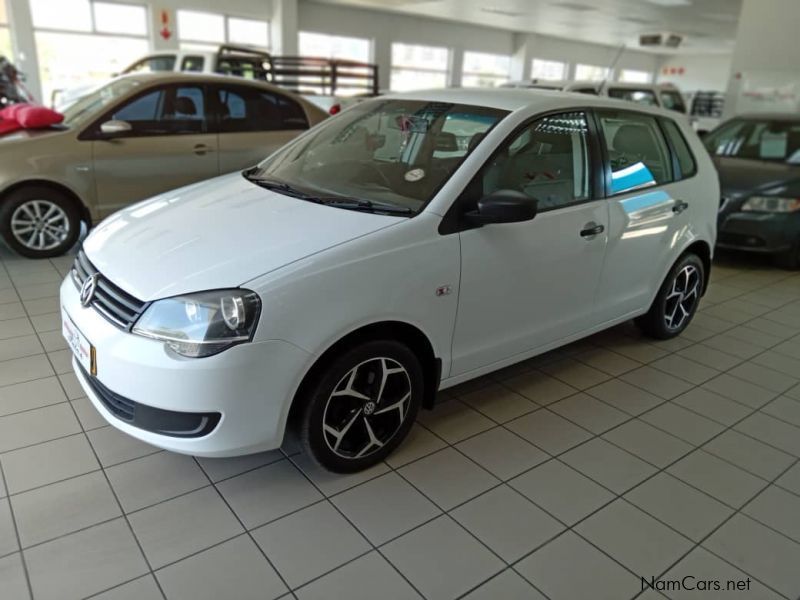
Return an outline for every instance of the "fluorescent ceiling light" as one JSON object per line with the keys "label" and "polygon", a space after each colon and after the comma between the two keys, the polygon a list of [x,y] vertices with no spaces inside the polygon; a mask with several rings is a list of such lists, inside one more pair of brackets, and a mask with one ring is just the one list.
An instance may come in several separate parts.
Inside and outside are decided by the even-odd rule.
{"label": "fluorescent ceiling light", "polygon": [[645,0],[650,3],[662,6],[688,6],[692,4],[691,0]]}

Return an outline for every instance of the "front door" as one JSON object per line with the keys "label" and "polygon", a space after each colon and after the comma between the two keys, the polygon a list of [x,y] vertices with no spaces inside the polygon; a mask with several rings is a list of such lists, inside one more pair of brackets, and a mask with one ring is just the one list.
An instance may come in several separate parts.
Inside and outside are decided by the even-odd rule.
{"label": "front door", "polygon": [[[593,324],[594,297],[604,258],[608,217],[606,201],[595,198],[594,172],[597,158],[591,150],[588,120],[582,111],[543,117],[519,130],[500,148],[471,183],[465,194],[474,198],[500,190],[521,191],[538,200],[538,214],[533,220],[519,223],[492,225],[461,231],[462,266],[457,320],[454,334],[452,375],[457,376],[532,351],[585,330]],[[466,201],[463,210],[469,210],[470,201]]]}
{"label": "front door", "polygon": [[220,172],[225,173],[238,170],[257,164],[309,127],[307,118],[301,105],[289,97],[274,91],[248,86],[230,84],[214,86],[212,96],[218,123],[220,156]]}
{"label": "front door", "polygon": [[129,204],[178,187],[219,175],[217,135],[209,130],[203,85],[170,85],[150,90],[119,106],[105,119],[127,122],[131,128],[129,132],[105,139],[98,129],[93,139],[93,163],[100,216],[105,216]]}

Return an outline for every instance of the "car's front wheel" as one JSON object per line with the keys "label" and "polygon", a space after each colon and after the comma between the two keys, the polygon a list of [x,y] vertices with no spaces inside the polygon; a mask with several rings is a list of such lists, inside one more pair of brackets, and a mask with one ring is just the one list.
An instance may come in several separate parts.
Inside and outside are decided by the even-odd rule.
{"label": "car's front wheel", "polygon": [[696,254],[690,252],[682,256],[673,267],[665,279],[649,311],[637,319],[636,323],[646,335],[658,339],[669,339],[678,335],[686,329],[696,312],[705,284],[705,270],[703,262]]}
{"label": "car's front wheel", "polygon": [[393,451],[406,436],[418,413],[424,388],[422,367],[414,353],[405,344],[388,340],[366,341],[348,350],[329,362],[318,374],[308,390],[306,397],[298,400],[307,402],[300,432],[303,444],[316,461],[329,470],[342,473],[359,471],[380,462]]}
{"label": "car's front wheel", "polygon": [[8,245],[19,254],[31,258],[47,258],[61,255],[71,248],[79,238],[81,221],[78,209],[73,200],[57,190],[44,186],[28,186],[12,191],[0,202],[0,233]]}

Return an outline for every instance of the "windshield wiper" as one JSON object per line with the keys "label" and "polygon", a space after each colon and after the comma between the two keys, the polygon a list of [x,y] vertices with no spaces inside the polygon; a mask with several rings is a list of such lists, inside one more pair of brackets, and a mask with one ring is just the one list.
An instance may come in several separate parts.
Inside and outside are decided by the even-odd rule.
{"label": "windshield wiper", "polygon": [[323,196],[311,194],[282,181],[254,176],[254,169],[243,173],[244,177],[249,181],[263,188],[300,199],[316,203],[349,210],[389,214],[410,215],[414,213],[413,209],[392,204],[380,203],[362,199],[340,196]]}
{"label": "windshield wiper", "polygon": [[315,201],[325,205],[335,206],[344,209],[380,213],[410,215],[415,212],[410,208],[392,204],[380,203],[368,200],[347,197],[333,196],[320,196],[313,199]]}

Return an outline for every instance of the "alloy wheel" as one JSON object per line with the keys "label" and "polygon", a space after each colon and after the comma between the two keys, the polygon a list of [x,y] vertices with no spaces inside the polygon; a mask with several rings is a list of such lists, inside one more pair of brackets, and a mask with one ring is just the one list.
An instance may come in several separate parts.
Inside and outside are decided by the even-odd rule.
{"label": "alloy wheel", "polygon": [[690,264],[683,267],[677,274],[673,280],[671,288],[665,299],[665,312],[664,316],[666,327],[673,331],[681,328],[693,313],[699,299],[701,279],[700,273],[696,266]]}
{"label": "alloy wheel", "polygon": [[14,211],[11,218],[11,232],[19,243],[32,250],[42,251],[51,250],[61,245],[68,238],[70,231],[69,219],[64,209],[50,200],[28,200],[19,205]]}
{"label": "alloy wheel", "polygon": [[347,459],[360,459],[370,455],[386,445],[400,430],[407,416],[411,395],[411,381],[407,370],[396,360],[385,357],[375,357],[359,363],[342,377],[327,400],[323,417],[323,432],[325,441],[331,451],[339,457]]}

